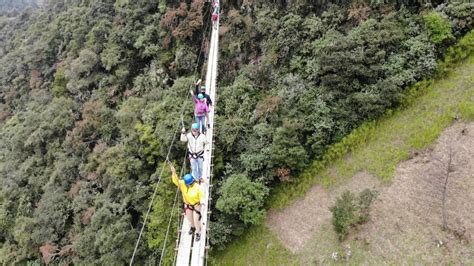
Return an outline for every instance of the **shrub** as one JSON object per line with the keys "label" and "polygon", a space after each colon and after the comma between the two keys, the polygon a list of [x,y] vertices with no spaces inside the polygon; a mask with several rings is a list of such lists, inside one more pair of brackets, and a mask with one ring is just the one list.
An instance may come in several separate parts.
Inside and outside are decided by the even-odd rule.
{"label": "shrub", "polygon": [[337,234],[340,240],[344,239],[348,233],[350,226],[354,223],[355,219],[356,206],[354,202],[354,195],[349,191],[345,191],[340,198],[338,198],[335,205],[330,209],[333,215],[332,223]]}
{"label": "shrub", "polygon": [[253,182],[247,177],[241,174],[237,174],[231,176],[225,181],[220,190],[221,195],[216,204],[216,208],[226,214],[231,215],[235,215],[246,224],[259,224],[263,219],[265,215],[265,209],[263,208],[264,200],[268,193],[268,188],[262,184],[257,182]]}
{"label": "shrub", "polygon": [[233,221],[227,221],[221,217],[217,217],[216,221],[210,221],[210,233],[209,235],[211,244],[219,250],[223,250],[228,242],[230,242],[234,236],[241,235],[243,231],[243,228],[239,228],[239,225],[234,223],[238,221],[231,222]]}
{"label": "shrub", "polygon": [[436,10],[441,12],[447,15],[453,27],[453,33],[456,37],[461,36],[466,33],[472,28],[474,21],[474,3],[469,3],[467,2],[463,3],[459,2],[447,4],[443,4],[436,7]]}
{"label": "shrub", "polygon": [[443,41],[448,40],[453,38],[452,31],[452,26],[449,20],[441,15],[439,12],[433,11],[423,17],[425,25],[430,37],[430,40],[435,44],[441,44]]}
{"label": "shrub", "polygon": [[64,95],[66,92],[67,79],[65,77],[65,72],[64,68],[58,68],[55,74],[54,75],[54,79],[52,89],[52,91],[55,97],[59,97]]}
{"label": "shrub", "polygon": [[378,195],[378,191],[368,189],[364,189],[359,195],[358,202],[358,223],[361,224],[366,222],[369,220],[370,208],[371,205]]}
{"label": "shrub", "polygon": [[351,227],[357,224],[361,224],[365,223],[369,220],[370,206],[377,196],[378,192],[374,190],[366,189],[360,193],[357,199],[355,198],[354,194],[347,190],[343,193],[341,197],[337,199],[335,206],[330,209],[333,215],[332,223],[340,241],[344,240],[348,233]]}
{"label": "shrub", "polygon": [[466,59],[470,55],[474,52],[474,32],[472,29],[471,31],[464,36],[464,37],[459,40],[459,42],[452,46],[447,49],[445,56],[442,61],[439,62],[436,75],[439,77],[443,77],[450,69],[454,64]]}

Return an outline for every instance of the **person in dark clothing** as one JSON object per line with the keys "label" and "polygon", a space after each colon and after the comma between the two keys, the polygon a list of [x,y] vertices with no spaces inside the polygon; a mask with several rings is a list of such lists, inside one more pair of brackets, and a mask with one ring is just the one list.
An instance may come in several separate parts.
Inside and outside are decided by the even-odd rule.
{"label": "person in dark clothing", "polygon": [[212,106],[212,101],[209,95],[207,94],[206,93],[206,88],[205,86],[201,86],[201,79],[200,79],[193,85],[195,85],[195,89],[193,93],[196,97],[200,94],[204,94],[203,95],[206,100],[207,106],[210,107]]}

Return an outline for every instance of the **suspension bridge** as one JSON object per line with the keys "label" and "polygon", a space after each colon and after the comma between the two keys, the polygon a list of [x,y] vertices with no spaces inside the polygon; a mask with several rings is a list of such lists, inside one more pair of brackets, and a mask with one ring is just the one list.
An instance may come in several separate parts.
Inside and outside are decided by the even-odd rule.
{"label": "suspension bridge", "polygon": [[213,136],[214,126],[214,117],[215,107],[217,103],[216,98],[216,82],[218,70],[218,66],[219,20],[217,20],[212,27],[210,45],[207,63],[207,72],[205,85],[213,103],[213,108],[210,109],[209,116],[209,121],[210,127],[207,131],[206,136],[209,143],[205,149],[203,171],[204,182],[200,184],[204,193],[204,199],[205,205],[201,206],[201,212],[202,216],[201,221],[202,228],[201,232],[201,241],[192,241],[192,235],[188,234],[190,227],[189,223],[187,219],[183,219],[179,236],[177,243],[177,252],[176,265],[182,266],[185,265],[201,266],[206,264],[206,259],[209,242],[208,233],[209,215],[209,207],[211,203],[210,193],[212,177],[212,164],[214,144]]}
{"label": "suspension bridge", "polygon": [[[207,93],[211,98],[213,105],[208,114],[210,128],[207,129],[206,136],[208,143],[205,148],[204,154],[203,173],[203,181],[200,185],[203,191],[204,197],[201,201],[201,233],[201,237],[200,241],[193,241],[193,235],[187,234],[190,229],[190,225],[187,219],[181,219],[179,234],[176,243],[176,249],[174,261],[177,265],[184,266],[207,265],[207,255],[209,247],[209,238],[208,234],[209,228],[209,207],[211,204],[212,172],[213,166],[212,161],[213,157],[214,143],[213,135],[214,131],[214,117],[215,107],[217,103],[216,94],[216,82],[218,70],[219,16],[217,15],[217,21],[213,19],[209,49],[208,50],[206,80],[205,85],[207,89]],[[164,163],[162,168],[146,213],[129,265],[132,266],[151,210],[156,197],[158,188],[161,183],[166,163]],[[170,226],[172,222],[173,213],[177,204],[178,195],[179,189],[177,188],[174,202],[160,257],[159,265],[163,264],[163,259],[166,253],[166,245],[170,230]],[[177,130],[174,134],[166,156],[166,160],[168,163],[171,150],[176,140]],[[186,104],[183,104],[181,111],[181,124],[184,128],[183,117]],[[219,0],[212,0],[212,7],[216,6],[219,12],[220,6]],[[185,154],[182,169],[180,176],[182,176],[187,158]],[[202,44],[196,64],[196,72],[199,64],[199,60],[202,50]],[[203,39],[204,41],[207,29],[204,29]]]}

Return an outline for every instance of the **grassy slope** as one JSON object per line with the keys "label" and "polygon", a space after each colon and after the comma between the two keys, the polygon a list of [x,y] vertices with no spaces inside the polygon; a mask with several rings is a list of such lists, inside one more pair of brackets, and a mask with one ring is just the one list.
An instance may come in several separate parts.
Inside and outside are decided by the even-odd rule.
{"label": "grassy slope", "polygon": [[[454,117],[458,116],[465,120],[474,120],[474,55],[469,58],[455,67],[447,74],[446,78],[433,81],[423,94],[416,98],[416,102],[392,113],[369,127],[365,142],[342,159],[337,160],[332,164],[315,174],[314,169],[310,169],[302,175],[303,181],[276,191],[273,202],[271,207],[282,208],[297,197],[302,196],[313,184],[320,184],[327,187],[348,180],[358,171],[367,171],[376,175],[385,181],[390,181],[398,163],[409,158],[412,151],[424,149],[434,142],[441,132],[452,123]],[[262,225],[252,229],[243,237],[231,245],[223,252],[214,253],[210,264],[225,265],[294,265],[311,262],[311,252],[303,252],[299,254],[293,254],[284,248],[277,238],[269,229]],[[364,247],[357,243],[351,243],[354,248],[352,262],[354,263],[366,261]],[[331,249],[338,248],[338,243],[333,237],[333,231],[324,242],[332,243]]]}

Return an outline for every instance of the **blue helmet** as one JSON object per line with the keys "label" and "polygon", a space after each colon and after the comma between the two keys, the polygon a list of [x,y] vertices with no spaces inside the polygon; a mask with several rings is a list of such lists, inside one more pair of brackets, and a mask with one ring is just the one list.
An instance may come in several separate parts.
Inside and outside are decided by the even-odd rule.
{"label": "blue helmet", "polygon": [[190,174],[186,174],[185,176],[184,174],[183,180],[184,178],[184,183],[187,185],[191,185],[194,181],[194,179],[192,175]]}
{"label": "blue helmet", "polygon": [[204,95],[200,93],[198,95],[198,99],[203,99],[204,97]]}
{"label": "blue helmet", "polygon": [[199,124],[197,123],[193,123],[192,125],[192,129],[199,129]]}

